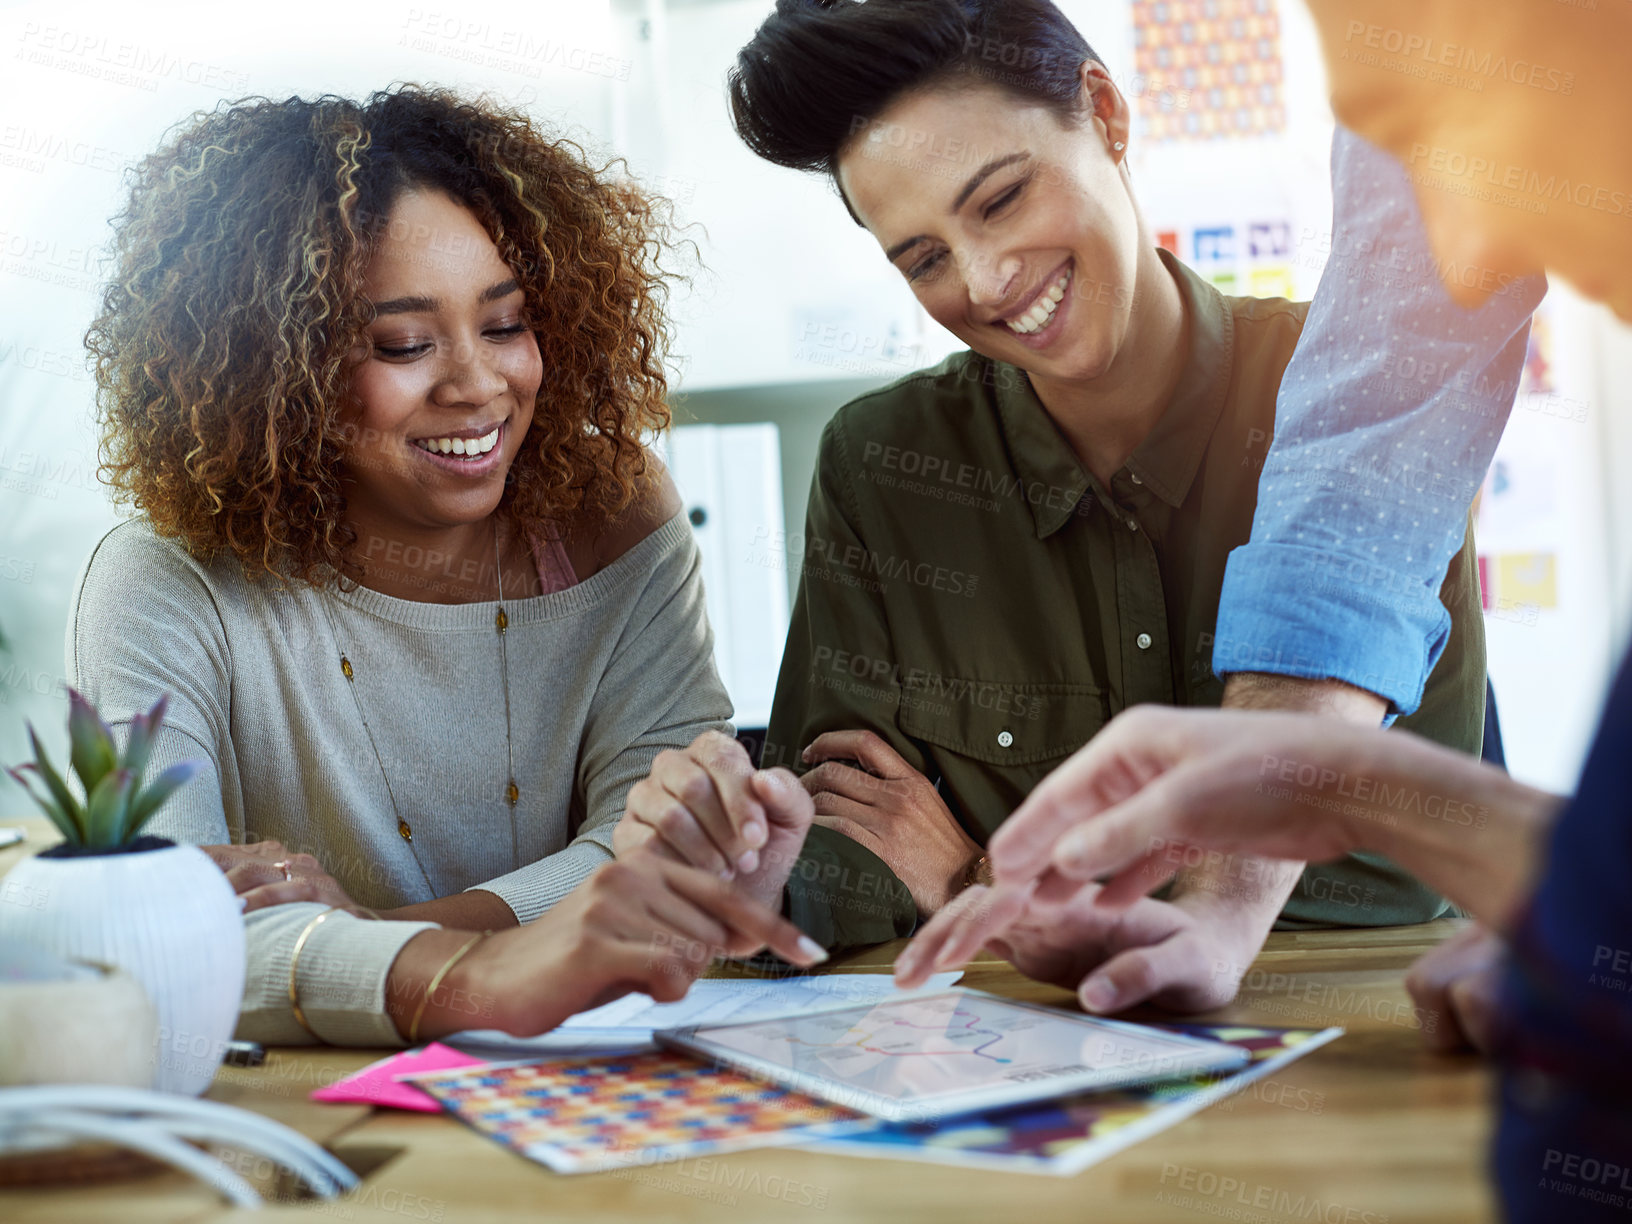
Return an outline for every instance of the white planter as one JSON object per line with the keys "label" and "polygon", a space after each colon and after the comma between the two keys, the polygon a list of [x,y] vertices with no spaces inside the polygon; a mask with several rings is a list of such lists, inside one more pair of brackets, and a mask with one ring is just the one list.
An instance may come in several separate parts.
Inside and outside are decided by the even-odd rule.
{"label": "white planter", "polygon": [[0,935],[23,939],[67,957],[118,967],[142,984],[153,1004],[159,1026],[153,1087],[195,1096],[210,1086],[236,1025],[244,987],[246,960],[243,920],[235,892],[215,864],[195,846],[173,846],[132,853],[66,858],[31,857],[14,866],[0,884]]}

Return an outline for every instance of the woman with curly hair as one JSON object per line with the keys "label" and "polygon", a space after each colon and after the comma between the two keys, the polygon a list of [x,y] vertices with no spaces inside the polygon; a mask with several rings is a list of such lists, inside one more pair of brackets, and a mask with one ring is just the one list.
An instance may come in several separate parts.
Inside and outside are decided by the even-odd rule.
{"label": "woman with curly hair", "polygon": [[[172,696],[156,759],[202,758],[207,769],[170,804],[153,831],[207,846],[245,900],[251,958],[239,1032],[262,1041],[391,1044],[475,1026],[532,1033],[630,988],[675,998],[720,947],[742,954],[766,945],[804,964],[820,955],[794,928],[713,873],[655,856],[611,864],[611,831],[657,754],[727,730],[731,707],[714,668],[695,543],[673,487],[641,440],[667,424],[664,305],[672,245],[659,206],[518,115],[414,86],[367,99],[247,100],[194,118],[137,167],[127,208],[116,221],[115,271],[87,340],[96,362],[105,469],[118,497],[141,512],[103,537],[87,563],[71,610],[67,662],[76,684],[114,716]],[[808,823],[809,800],[786,772],[753,779],[761,820]]]}

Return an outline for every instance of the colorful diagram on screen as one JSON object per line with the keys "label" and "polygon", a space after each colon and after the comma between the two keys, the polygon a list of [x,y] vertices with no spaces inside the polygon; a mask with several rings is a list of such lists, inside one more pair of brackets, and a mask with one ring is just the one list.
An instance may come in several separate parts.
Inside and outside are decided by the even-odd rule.
{"label": "colorful diagram on screen", "polygon": [[1174,1040],[1158,1030],[1085,1023],[1064,1013],[1016,1007],[1006,1001],[958,991],[702,1031],[712,1048],[833,1085],[837,1084],[894,1102],[929,1102],[985,1088],[1052,1081],[1099,1072],[1155,1078],[1185,1073],[1199,1062],[1215,1058],[1217,1050]]}
{"label": "colorful diagram on screen", "polygon": [[[835,1038],[819,1040],[791,1036],[789,1044],[828,1052],[853,1050],[886,1058],[959,1057],[983,1058],[1000,1065],[1014,1062],[1014,1057],[989,1052],[1017,1032],[1037,1026],[1024,1021],[995,1024],[984,1023],[980,1014],[968,1006],[958,1005],[944,1018],[935,1015],[928,1024],[918,1022],[925,1017],[896,1015],[880,1012],[849,1026]],[[933,1034],[927,1041],[921,1034]]]}
{"label": "colorful diagram on screen", "polygon": [[1286,124],[1279,18],[1274,0],[1133,0],[1133,16],[1136,69],[1140,83],[1139,129],[1144,139],[1157,141],[1262,136],[1282,132]]}

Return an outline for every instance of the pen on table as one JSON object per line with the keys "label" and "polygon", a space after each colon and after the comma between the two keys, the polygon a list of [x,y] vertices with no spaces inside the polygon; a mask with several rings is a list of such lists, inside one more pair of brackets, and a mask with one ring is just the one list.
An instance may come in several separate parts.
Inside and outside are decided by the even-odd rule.
{"label": "pen on table", "polygon": [[232,1040],[225,1043],[224,1061],[227,1065],[249,1067],[260,1066],[265,1062],[266,1054],[264,1046],[256,1042]]}
{"label": "pen on table", "polygon": [[0,827],[0,849],[25,841],[27,836],[25,828],[10,826]]}

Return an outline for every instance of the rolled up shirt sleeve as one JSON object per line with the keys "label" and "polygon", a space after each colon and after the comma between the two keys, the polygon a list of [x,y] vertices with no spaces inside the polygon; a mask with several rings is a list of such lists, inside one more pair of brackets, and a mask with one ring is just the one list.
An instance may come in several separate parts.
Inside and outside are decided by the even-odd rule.
{"label": "rolled up shirt sleeve", "polygon": [[[1451,559],[1463,545],[1468,508],[1491,460],[1516,395],[1533,310],[1547,288],[1544,279],[1503,277],[1485,269],[1444,267],[1434,259],[1405,169],[1390,156],[1340,127],[1333,144],[1334,225],[1329,259],[1278,396],[1275,435],[1264,462],[1250,542],[1232,551],[1224,577],[1212,663],[1217,675],[1249,671],[1346,682],[1384,697],[1396,717],[1418,709],[1428,675],[1446,646],[1451,619],[1437,596]],[[1458,308],[1443,287],[1442,273],[1491,290],[1492,296],[1475,311]]]}

